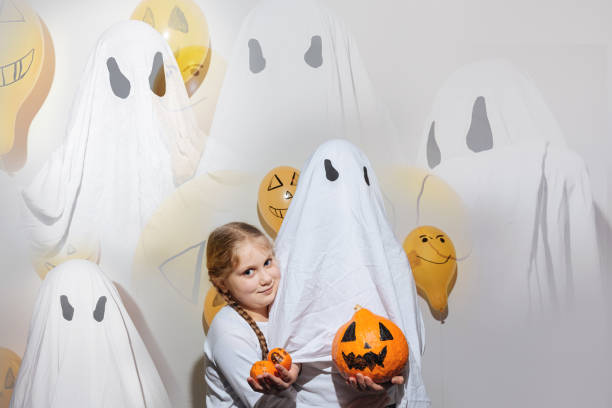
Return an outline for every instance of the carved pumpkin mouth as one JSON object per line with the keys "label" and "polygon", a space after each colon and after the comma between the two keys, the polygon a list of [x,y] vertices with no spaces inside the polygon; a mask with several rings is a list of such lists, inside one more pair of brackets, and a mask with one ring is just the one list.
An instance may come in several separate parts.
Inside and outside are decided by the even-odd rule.
{"label": "carved pumpkin mouth", "polygon": [[18,60],[3,66],[0,66],[0,87],[8,86],[22,79],[26,75],[30,68],[32,64],[34,57],[34,49],[32,49]]}
{"label": "carved pumpkin mouth", "polygon": [[384,361],[386,357],[387,351],[387,346],[385,346],[380,353],[368,352],[363,355],[356,355],[352,352],[347,355],[343,352],[342,353],[343,358],[349,369],[354,369],[362,370],[367,367],[371,370],[377,366],[384,367]]}
{"label": "carved pumpkin mouth", "polygon": [[268,206],[268,208],[272,214],[274,216],[278,218],[284,219],[284,217],[288,209],[289,208],[277,208],[270,206]]}

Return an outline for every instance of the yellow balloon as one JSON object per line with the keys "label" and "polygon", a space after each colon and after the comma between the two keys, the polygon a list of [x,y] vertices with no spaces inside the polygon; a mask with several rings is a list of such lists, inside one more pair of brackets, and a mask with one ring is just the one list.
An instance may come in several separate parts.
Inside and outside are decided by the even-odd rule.
{"label": "yellow balloon", "polygon": [[451,239],[444,231],[432,226],[420,226],[412,231],[405,239],[403,247],[408,257],[414,277],[418,293],[427,301],[435,318],[442,320],[446,318],[448,311],[448,298],[457,278],[457,268],[455,248]]}
{"label": "yellow balloon", "polygon": [[21,362],[21,358],[11,350],[0,347],[0,408],[8,408],[16,381]]}
{"label": "yellow balloon", "polygon": [[193,95],[205,78],[209,67],[212,55],[207,20],[199,7],[193,0],[143,0],[132,13],[131,19],[144,21],[161,33],[168,43],[177,61],[180,70],[189,96]]}
{"label": "yellow balloon", "polygon": [[0,152],[3,169],[13,172],[19,170],[25,163],[27,156],[27,137],[30,124],[48,94],[53,77],[55,61],[52,41],[46,26],[34,11],[24,2],[5,0],[0,10],[0,107]]}
{"label": "yellow balloon", "polygon": [[99,242],[97,240],[90,242],[71,243],[64,246],[60,252],[33,258],[33,265],[37,273],[41,279],[44,279],[50,270],[64,262],[71,259],[84,259],[95,263],[99,263],[100,257],[100,251]]}
{"label": "yellow balloon", "polygon": [[211,287],[206,295],[204,303],[203,323],[205,332],[206,334],[213,320],[213,319],[219,310],[227,304],[223,297],[218,292],[215,287]]}
{"label": "yellow balloon", "polygon": [[262,224],[268,233],[273,237],[278,233],[297,187],[297,183],[299,178],[299,170],[289,166],[280,166],[273,169],[265,175],[260,184],[257,203],[258,205],[258,214]]}

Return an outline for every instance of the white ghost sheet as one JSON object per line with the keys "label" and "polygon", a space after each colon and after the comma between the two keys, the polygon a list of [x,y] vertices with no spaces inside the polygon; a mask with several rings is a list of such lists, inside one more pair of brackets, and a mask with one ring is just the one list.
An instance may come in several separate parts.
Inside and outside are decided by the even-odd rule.
{"label": "white ghost sheet", "polygon": [[470,64],[460,69],[448,79],[436,97],[420,153],[421,164],[429,167],[453,187],[468,207],[474,238],[474,262],[484,270],[513,274],[512,283],[507,282],[506,291],[517,285],[518,293],[530,296],[522,305],[528,306],[543,301],[550,307],[570,298],[575,284],[581,279],[577,274],[598,274],[599,268],[593,205],[588,174],[583,160],[567,149],[561,129],[534,84],[509,63],[496,60]]}
{"label": "white ghost sheet", "polygon": [[12,398],[11,408],[25,407],[34,408],[76,407],[103,408],[171,407],[163,384],[145,346],[124,307],[115,287],[97,265],[85,260],[70,260],[51,270],[40,289],[31,322],[27,345]]}
{"label": "white ghost sheet", "polygon": [[559,126],[539,91],[530,78],[508,62],[503,60],[485,60],[461,67],[450,76],[442,86],[435,99],[431,113],[425,125],[424,136],[417,158],[417,164],[422,167],[432,169],[441,163],[454,157],[472,155],[494,148],[530,141],[549,141],[555,144],[564,146],[565,142]]}
{"label": "white ghost sheet", "polygon": [[352,144],[344,140],[331,140],[321,145],[310,158],[301,173],[297,189],[276,241],[276,253],[283,272],[279,289],[270,314],[269,344],[285,348],[297,362],[331,361],[331,345],[336,331],[351,318],[357,304],[391,320],[400,327],[408,340],[410,351],[410,375],[405,387],[401,406],[426,403],[427,397],[421,375],[421,357],[424,347],[424,327],[416,296],[414,280],[406,255],[394,235],[386,219],[378,181],[366,156]]}
{"label": "white ghost sheet", "polygon": [[400,140],[387,112],[376,96],[354,41],[347,31],[343,23],[315,0],[262,0],[246,17],[239,32],[216,110],[207,145],[198,173],[226,169],[244,171],[262,177],[273,168],[280,165],[288,165],[299,168],[320,143],[333,138],[345,138],[360,147],[370,158],[375,166],[390,164],[403,158]]}
{"label": "white ghost sheet", "polygon": [[125,285],[129,282],[121,276],[129,273],[132,252],[142,228],[158,205],[179,183],[192,175],[198,163],[203,140],[192,112],[187,107],[188,99],[177,64],[163,37],[147,24],[135,21],[126,21],[114,25],[101,36],[88,61],[74,101],[64,142],[52,155],[23,194],[27,206],[26,225],[35,251],[42,256],[52,256],[71,247],[78,251],[84,246],[94,247],[101,255],[101,264],[112,260],[117,267],[112,268],[115,278]]}

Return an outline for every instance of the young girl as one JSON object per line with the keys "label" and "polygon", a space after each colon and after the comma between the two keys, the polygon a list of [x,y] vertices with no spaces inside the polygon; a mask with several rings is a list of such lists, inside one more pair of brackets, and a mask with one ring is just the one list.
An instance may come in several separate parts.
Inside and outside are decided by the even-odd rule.
{"label": "young girl", "polygon": [[271,242],[256,228],[246,223],[234,222],[218,227],[210,235],[206,247],[207,267],[211,282],[223,296],[228,304],[217,313],[210,327],[204,348],[206,361],[206,407],[274,406],[289,407],[294,405],[294,391],[291,386],[297,379],[300,369],[299,364],[293,364],[290,370],[276,364],[280,378],[267,373],[256,378],[248,377],[252,364],[259,360],[265,360],[268,353],[266,338],[269,308],[275,298],[281,276]]}

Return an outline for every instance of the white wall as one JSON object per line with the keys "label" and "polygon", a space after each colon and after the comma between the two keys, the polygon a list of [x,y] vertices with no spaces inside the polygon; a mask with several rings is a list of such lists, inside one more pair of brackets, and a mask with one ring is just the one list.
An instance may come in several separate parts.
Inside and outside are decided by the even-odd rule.
{"label": "white wall", "polygon": [[[327,0],[328,6],[344,19],[354,36],[375,88],[386,104],[401,134],[408,142],[410,159],[415,159],[418,142],[425,134],[425,120],[439,87],[449,74],[465,63],[488,57],[506,57],[532,77],[564,131],[568,145],[586,161],[591,177],[593,194],[599,213],[598,223],[606,284],[604,291],[612,289],[611,268],[612,238],[612,168],[609,157],[612,147],[612,5],[608,0],[538,0],[534,1],[466,0],[461,1]],[[139,1],[111,0],[103,2],[91,0],[31,0],[31,4],[47,24],[53,38],[56,55],[55,77],[49,96],[30,127],[28,163],[15,178],[18,185],[25,185],[54,149],[61,143],[71,103],[88,56],[100,34],[114,22],[128,18]],[[0,286],[0,346],[6,344],[22,355],[29,316],[38,283],[29,275],[21,285],[20,274],[12,273],[7,285]],[[248,0],[198,0],[199,4],[207,17],[214,49],[228,59],[242,18],[256,2]],[[449,394],[443,375],[447,361],[441,353],[441,341],[454,341],[443,336],[444,327],[432,319],[425,305],[421,303],[428,327],[436,341],[429,346],[424,361],[427,384],[434,407],[466,407],[456,396]],[[540,380],[547,385],[543,390],[554,388],[555,376],[565,373],[551,373],[551,378]],[[601,389],[602,398],[612,407],[612,395],[610,389]],[[612,308],[608,307],[608,340],[612,340],[611,332]],[[15,295],[17,287],[24,291],[22,297]],[[469,406],[480,407],[479,401],[470,401]],[[464,374],[469,379],[469,367]],[[21,300],[27,304],[16,305]]]}

